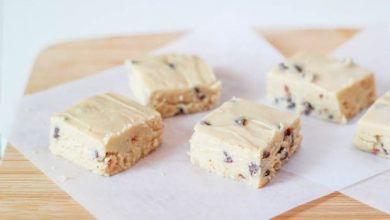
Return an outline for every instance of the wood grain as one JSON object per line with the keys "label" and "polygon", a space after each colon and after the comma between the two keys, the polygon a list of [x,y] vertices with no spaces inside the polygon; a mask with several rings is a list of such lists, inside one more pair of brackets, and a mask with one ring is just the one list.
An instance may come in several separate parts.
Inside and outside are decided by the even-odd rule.
{"label": "wood grain", "polygon": [[[181,33],[167,33],[167,34],[132,36],[112,37],[101,39],[94,39],[63,43],[51,46],[41,52],[36,59],[26,90],[26,95],[39,91],[67,82],[81,78],[122,63],[124,59],[142,55],[175,40],[185,34]],[[0,167],[0,219],[50,219],[56,217],[67,219],[93,219],[93,216],[53,183],[18,152],[12,147],[8,147],[5,159]],[[293,209],[275,218],[276,219],[365,219],[369,218],[382,219],[390,219],[388,215],[363,204],[338,192],[326,196]],[[328,52],[355,34],[356,30],[347,29],[337,30],[271,30],[258,30],[265,38],[285,55],[289,56],[298,51],[309,50]]]}

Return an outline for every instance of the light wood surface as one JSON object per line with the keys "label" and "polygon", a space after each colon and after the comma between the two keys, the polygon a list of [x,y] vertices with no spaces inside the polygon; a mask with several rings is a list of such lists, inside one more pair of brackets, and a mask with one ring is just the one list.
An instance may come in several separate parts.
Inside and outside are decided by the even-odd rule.
{"label": "light wood surface", "polygon": [[[122,63],[125,58],[130,58],[144,54],[175,40],[185,34],[182,33],[171,33],[166,34],[135,36],[111,37],[107,38],[57,44],[49,47],[39,54],[32,70],[26,92],[28,94],[43,90],[60,84],[81,78]],[[53,183],[27,160],[12,146],[7,148],[5,159],[0,167],[0,219],[50,219],[56,217],[67,219],[92,219],[93,216]],[[369,218],[380,219],[390,219],[388,215],[361,203],[340,193],[336,192],[298,207],[280,215],[275,219],[365,219]],[[259,34],[261,34],[285,55],[290,55],[301,50],[312,50],[324,52],[330,51],[355,34],[357,30],[259,30]]]}

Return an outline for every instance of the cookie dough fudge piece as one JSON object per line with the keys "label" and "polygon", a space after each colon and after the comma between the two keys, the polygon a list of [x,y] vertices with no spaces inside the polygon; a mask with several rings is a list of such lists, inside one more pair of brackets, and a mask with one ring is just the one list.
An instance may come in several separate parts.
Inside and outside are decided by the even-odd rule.
{"label": "cookie dough fudge piece", "polygon": [[222,176],[244,182],[256,188],[262,187],[268,183],[275,174],[289,159],[299,148],[301,141],[299,117],[287,112],[283,112],[273,108],[250,101],[237,98],[233,98],[209,114],[200,122],[195,126],[193,134],[190,141],[190,156],[192,164]]}
{"label": "cookie dough fudge piece", "polygon": [[88,98],[83,101],[64,111],[51,117],[50,144],[50,149],[53,154],[60,156],[84,167],[97,174],[109,176],[125,170],[159,146],[162,141],[163,129],[163,123],[160,114],[156,111],[124,97],[112,93],[108,93]]}
{"label": "cookie dough fudge piece", "polygon": [[388,92],[374,103],[360,120],[358,123],[357,131],[354,138],[353,143],[357,148],[386,158],[390,158],[390,92]]}
{"label": "cookie dough fudge piece", "polygon": [[267,83],[267,96],[277,104],[289,109],[294,109],[298,113],[309,115],[326,120],[341,123],[345,123],[359,112],[372,104],[376,97],[374,77],[372,73],[364,68],[356,64],[350,59],[339,60],[320,54],[306,52],[298,54],[281,63],[268,74]]}
{"label": "cookie dough fudge piece", "polygon": [[183,114],[198,112],[210,109],[216,105],[220,96],[221,82],[217,80],[211,68],[202,60],[198,56],[175,54],[166,54],[168,55],[151,56],[126,62],[131,69],[130,80],[130,85],[138,101],[145,105],[150,106],[160,112],[163,117],[168,117]]}

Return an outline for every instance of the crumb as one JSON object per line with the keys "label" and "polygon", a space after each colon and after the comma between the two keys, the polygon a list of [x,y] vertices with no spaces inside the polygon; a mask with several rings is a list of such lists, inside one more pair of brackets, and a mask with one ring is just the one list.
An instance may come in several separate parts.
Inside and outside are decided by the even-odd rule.
{"label": "crumb", "polygon": [[60,179],[63,183],[64,182],[70,179],[68,176],[62,175],[61,174]]}

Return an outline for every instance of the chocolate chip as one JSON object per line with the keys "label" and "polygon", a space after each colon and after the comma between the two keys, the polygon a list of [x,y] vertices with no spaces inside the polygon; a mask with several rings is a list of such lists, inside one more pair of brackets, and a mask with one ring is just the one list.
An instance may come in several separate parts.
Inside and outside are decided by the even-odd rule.
{"label": "chocolate chip", "polygon": [[197,87],[194,87],[194,90],[197,95],[198,99],[202,100],[207,97],[206,96],[198,87]]}
{"label": "chocolate chip", "polygon": [[94,154],[95,152],[95,157],[96,159],[99,158],[99,153],[96,149],[95,151]]}
{"label": "chocolate chip", "polygon": [[206,121],[201,121],[200,123],[201,125],[205,125],[209,126],[212,124],[210,122]]}
{"label": "chocolate chip", "polygon": [[389,155],[388,151],[384,148],[382,148],[383,152],[387,155]]}
{"label": "chocolate chip", "polygon": [[303,70],[303,69],[300,65],[296,64],[295,63],[294,67],[297,71],[301,73]]}
{"label": "chocolate chip", "polygon": [[264,174],[265,178],[266,177],[270,175],[270,170],[266,170]]}
{"label": "chocolate chip", "polygon": [[295,139],[294,134],[290,136],[292,137],[291,138],[290,147],[293,147],[295,143]]}
{"label": "chocolate chip", "polygon": [[232,163],[233,161],[230,155],[228,155],[228,154],[225,150],[223,153],[225,157],[224,162],[228,163]]}
{"label": "chocolate chip", "polygon": [[302,112],[306,115],[309,115],[314,109],[314,107],[310,104],[312,103],[307,102],[303,102],[302,104],[304,107],[304,111]]}
{"label": "chocolate chip", "polygon": [[284,63],[280,63],[279,66],[280,69],[283,70],[287,70],[288,68],[288,66]]}
{"label": "chocolate chip", "polygon": [[251,177],[252,176],[258,172],[259,167],[255,164],[251,162],[248,166]]}
{"label": "chocolate chip", "polygon": [[284,132],[284,136],[290,136],[292,132],[291,133],[291,128],[287,128]]}
{"label": "chocolate chip", "polygon": [[242,116],[243,117],[240,117],[234,120],[236,124],[240,125],[241,126],[245,126],[247,123],[247,119]]}
{"label": "chocolate chip", "polygon": [[133,136],[131,139],[131,143],[133,143],[137,142],[137,136]]}
{"label": "chocolate chip", "polygon": [[290,102],[287,106],[287,108],[292,109],[294,109],[296,105],[295,102]]}
{"label": "chocolate chip", "polygon": [[280,147],[280,148],[277,153],[280,154],[284,149],[284,147]]}
{"label": "chocolate chip", "polygon": [[170,68],[175,69],[176,67],[174,63],[168,63],[168,65]]}
{"label": "chocolate chip", "polygon": [[288,153],[286,150],[283,155],[280,159],[283,160],[287,159],[289,154]]}
{"label": "chocolate chip", "polygon": [[264,151],[262,157],[264,159],[268,158],[270,156],[270,152],[266,151]]}
{"label": "chocolate chip", "polygon": [[380,143],[380,146],[383,152],[387,155],[389,155],[388,151],[386,151],[388,150],[384,148],[384,144],[382,143]]}
{"label": "chocolate chip", "polygon": [[58,139],[60,137],[59,133],[60,129],[57,127],[54,128],[54,133],[53,137],[56,139]]}
{"label": "chocolate chip", "polygon": [[178,109],[175,115],[175,116],[185,114],[185,111],[183,107],[178,107]]}

